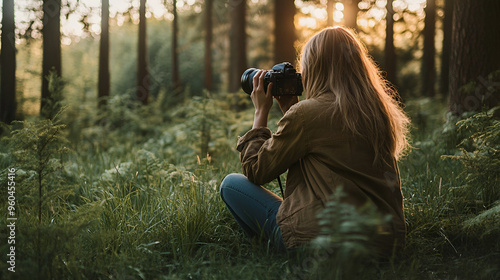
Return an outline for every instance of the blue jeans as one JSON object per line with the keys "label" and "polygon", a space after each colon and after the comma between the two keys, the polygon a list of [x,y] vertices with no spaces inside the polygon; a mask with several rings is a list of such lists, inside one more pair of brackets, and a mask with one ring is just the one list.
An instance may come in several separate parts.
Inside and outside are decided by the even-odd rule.
{"label": "blue jeans", "polygon": [[251,237],[256,237],[261,238],[271,243],[271,245],[281,250],[285,250],[281,230],[277,224],[276,219],[277,212],[282,202],[282,198],[266,189],[251,182],[244,175],[234,173],[225,177],[220,188],[220,193],[222,198],[229,210],[245,233]]}

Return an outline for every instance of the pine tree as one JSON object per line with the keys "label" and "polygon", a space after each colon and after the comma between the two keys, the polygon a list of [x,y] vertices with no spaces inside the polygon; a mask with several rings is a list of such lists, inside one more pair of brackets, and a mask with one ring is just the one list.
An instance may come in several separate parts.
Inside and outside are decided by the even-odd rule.
{"label": "pine tree", "polygon": [[[453,21],[452,50],[450,61],[450,99],[449,110],[456,115],[460,115],[465,112],[480,111],[485,107],[491,108],[499,104],[500,100],[499,96],[500,88],[498,84],[500,80],[487,81],[486,77],[494,71],[500,69],[500,35],[500,26],[496,18],[500,11],[500,1],[492,0],[477,1],[471,0],[463,0],[454,2]],[[470,81],[481,84],[481,87],[465,87]]]}
{"label": "pine tree", "polygon": [[106,98],[109,97],[110,85],[109,58],[109,0],[102,0],[102,6],[101,29],[100,47],[99,60],[99,67],[98,86],[98,90],[99,106],[101,107],[106,104]]}
{"label": "pine tree", "polygon": [[141,0],[140,3],[139,15],[140,17],[139,27],[138,50],[137,79],[136,98],[144,104],[148,104],[149,95],[150,79],[149,68],[148,55],[147,44],[146,21],[146,0]]}
{"label": "pine tree", "polygon": [[16,61],[15,38],[14,4],[14,0],[3,0],[2,23],[1,50],[0,55],[1,74],[0,81],[1,79],[0,98],[0,121],[9,124],[15,119],[16,115],[17,102],[16,101]]}
{"label": "pine tree", "polygon": [[57,112],[58,110],[47,110],[44,108],[48,105],[50,106],[55,104],[56,102],[49,100],[54,100],[49,89],[49,76],[51,71],[54,71],[57,77],[61,77],[62,70],[61,61],[61,34],[60,27],[61,5],[61,0],[43,0],[43,23],[44,23],[42,31],[43,37],[43,50],[42,73],[42,85],[41,108],[40,112],[43,117],[47,118],[51,118],[55,115],[50,115],[50,112]]}
{"label": "pine tree", "polygon": [[230,32],[229,36],[230,46],[229,69],[229,83],[228,92],[235,92],[239,90],[241,86],[241,76],[247,68],[247,50],[246,19],[246,0],[230,0],[229,6],[230,22]]}

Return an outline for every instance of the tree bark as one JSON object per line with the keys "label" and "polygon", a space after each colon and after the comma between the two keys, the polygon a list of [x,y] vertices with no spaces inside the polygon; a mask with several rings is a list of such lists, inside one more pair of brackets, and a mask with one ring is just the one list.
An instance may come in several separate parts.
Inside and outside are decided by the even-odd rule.
{"label": "tree bark", "polygon": [[212,89],[212,31],[213,27],[212,20],[212,16],[213,0],[206,0],[205,3],[205,58],[205,67],[204,84],[206,90],[211,91]]}
{"label": "tree bark", "polygon": [[452,28],[453,10],[453,6],[454,0],[444,0],[445,2],[444,8],[443,31],[443,37],[441,58],[440,89],[441,94],[448,94],[449,86],[449,74],[450,62],[451,44]]}
{"label": "tree bark", "polygon": [[100,41],[99,65],[98,84],[98,89],[99,107],[101,108],[105,106],[107,102],[106,98],[109,97],[110,87],[109,55],[109,0],[102,0],[101,34]]}
{"label": "tree bark", "polygon": [[274,53],[275,63],[288,62],[294,65],[296,64],[296,51],[294,45],[297,38],[295,31],[294,18],[296,11],[294,1],[286,0],[275,0],[274,13],[274,23],[275,27],[274,32],[275,37],[274,44]]}
{"label": "tree bark", "polygon": [[146,21],[146,0],[140,0],[140,7],[139,12],[140,18],[139,27],[138,50],[137,79],[136,98],[144,104],[148,104],[149,93],[150,79],[148,57],[147,44]]}
{"label": "tree bark", "polygon": [[246,36],[247,38],[246,29],[246,0],[230,0],[230,19],[231,25],[229,37],[230,37],[230,55],[229,78],[229,86],[228,88],[229,92],[235,92],[239,90],[241,86],[241,76],[247,68],[246,45]]}
{"label": "tree bark", "polygon": [[[497,17],[500,13],[500,1],[492,0],[477,1],[473,0],[463,0],[454,2],[452,48],[450,63],[450,98],[449,109],[454,115],[459,115],[465,112],[478,111],[499,105],[500,83],[498,74],[496,80],[487,79],[489,74],[500,69],[500,51],[500,26]],[[471,82],[475,82],[475,86],[465,86]]]}
{"label": "tree bark", "polygon": [[358,3],[359,5],[360,0],[344,0],[344,25],[357,31],[358,30],[357,21],[357,17],[359,10]]}
{"label": "tree bark", "polygon": [[335,4],[334,0],[327,0],[327,26],[329,27],[334,25],[333,13],[334,11],[334,4]]}
{"label": "tree bark", "polygon": [[178,59],[179,55],[178,46],[178,25],[177,4],[177,0],[173,0],[173,14],[172,37],[172,78],[174,89],[174,94],[176,95],[180,94],[181,90],[181,86],[179,70],[179,63]]}
{"label": "tree bark", "polygon": [[16,60],[15,37],[14,5],[14,0],[3,0],[2,23],[1,49],[0,56],[1,71],[0,106],[0,121],[9,124],[16,118],[16,110],[17,106],[16,97]]}
{"label": "tree bark", "polygon": [[397,64],[396,59],[397,59],[395,50],[394,41],[394,21],[393,17],[394,13],[393,6],[392,7],[393,0],[388,0],[386,7],[387,11],[386,20],[386,28],[385,51],[385,66],[386,76],[387,80],[395,86],[397,86]]}
{"label": "tree bark", "polygon": [[421,67],[422,81],[422,95],[431,97],[435,96],[435,77],[436,73],[435,64],[435,32],[436,10],[435,0],[427,0],[427,4],[425,8],[424,31],[423,29],[424,37],[424,45],[422,63]]}
{"label": "tree bark", "polygon": [[42,85],[41,108],[40,112],[42,116],[48,118],[50,117],[44,109],[49,104],[49,100],[51,97],[51,93],[49,90],[49,84],[48,77],[51,71],[55,71],[57,77],[61,77],[62,73],[61,58],[61,41],[60,22],[61,0],[43,0],[43,26],[42,30],[43,42],[42,73]]}

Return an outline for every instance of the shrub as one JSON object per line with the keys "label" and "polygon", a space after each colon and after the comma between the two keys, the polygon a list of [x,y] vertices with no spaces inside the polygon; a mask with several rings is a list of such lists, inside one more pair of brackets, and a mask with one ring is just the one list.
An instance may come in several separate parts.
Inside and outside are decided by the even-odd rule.
{"label": "shrub", "polygon": [[466,183],[462,188],[467,191],[463,193],[475,195],[470,199],[476,202],[478,209],[490,208],[494,202],[500,199],[500,120],[499,115],[500,111],[500,107],[496,107],[486,112],[478,113],[457,123],[459,132],[464,133],[469,136],[462,140],[459,146],[460,152],[452,156],[445,156],[459,161],[464,167],[463,171],[460,175]]}

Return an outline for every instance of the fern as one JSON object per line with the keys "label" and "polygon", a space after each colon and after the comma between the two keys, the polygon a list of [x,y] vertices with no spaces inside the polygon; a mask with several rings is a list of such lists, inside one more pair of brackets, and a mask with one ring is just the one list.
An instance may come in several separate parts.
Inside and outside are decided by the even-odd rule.
{"label": "fern", "polygon": [[[375,254],[372,242],[374,234],[380,234],[382,226],[390,221],[390,216],[380,214],[373,205],[368,204],[361,208],[357,208],[353,205],[343,202],[344,194],[340,186],[331,196],[325,207],[318,215],[319,223],[322,228],[318,237],[312,241],[311,247],[312,251],[307,259],[314,264],[312,270],[308,271],[303,271],[297,270],[293,272],[298,275],[304,273],[311,274],[312,279],[324,279],[328,278],[341,279],[345,277],[347,279],[359,277],[358,265],[360,261],[367,264]],[[304,261],[301,266],[304,268]]]}
{"label": "fern", "polygon": [[489,209],[484,211],[480,214],[468,219],[463,222],[464,229],[476,229],[481,232],[481,236],[498,236],[500,233],[500,200],[493,204],[493,207]]}
{"label": "fern", "polygon": [[375,206],[367,205],[358,209],[353,205],[342,202],[344,195],[340,186],[332,195],[330,200],[326,203],[325,208],[318,215],[319,223],[322,227],[321,235],[315,240],[316,245],[320,245],[320,247],[325,247],[334,246],[342,258],[348,258],[354,255],[362,255],[370,252],[369,243],[373,235],[377,233],[379,227],[390,220],[390,217],[384,216],[377,212]]}
{"label": "fern", "polygon": [[463,188],[468,190],[464,192],[471,196],[472,194],[479,205],[480,209],[489,208],[495,201],[500,200],[500,121],[499,115],[500,107],[496,107],[486,112],[478,113],[468,118],[458,122],[458,130],[470,136],[462,140],[458,147],[460,148],[460,153],[452,156],[442,156],[445,158],[451,158],[457,160],[463,165],[464,169],[460,176],[465,180],[466,184]]}

